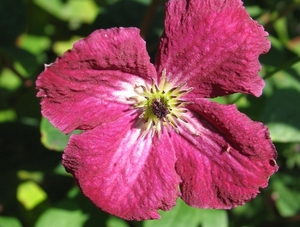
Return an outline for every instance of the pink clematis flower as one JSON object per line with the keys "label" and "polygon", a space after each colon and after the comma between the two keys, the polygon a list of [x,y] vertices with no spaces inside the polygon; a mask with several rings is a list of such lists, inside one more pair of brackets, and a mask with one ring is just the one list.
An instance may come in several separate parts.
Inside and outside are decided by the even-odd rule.
{"label": "pink clematis flower", "polygon": [[275,160],[277,154],[266,127],[262,123],[253,121],[238,111],[235,105],[221,105],[207,99],[238,92],[257,96],[261,95],[264,82],[257,74],[261,67],[258,60],[259,55],[268,51],[270,47],[267,34],[257,22],[251,19],[239,0],[170,0],[166,6],[165,30],[161,38],[155,64],[151,64],[146,50],[145,43],[139,35],[139,30],[135,28],[116,28],[95,31],[90,36],[75,43],[72,50],[68,51],[45,69],[38,77],[36,84],[39,91],[37,96],[41,97],[42,113],[55,126],[65,133],[69,133],[76,129],[84,130],[80,135],[72,135],[63,155],[63,164],[68,172],[73,174],[84,194],[100,208],[114,215],[130,220],[156,219],[160,217],[158,210],[169,210],[176,204],[176,200],[179,196],[189,205],[202,208],[228,209],[241,205],[255,197],[259,193],[259,189],[267,186],[269,177],[278,169]]}

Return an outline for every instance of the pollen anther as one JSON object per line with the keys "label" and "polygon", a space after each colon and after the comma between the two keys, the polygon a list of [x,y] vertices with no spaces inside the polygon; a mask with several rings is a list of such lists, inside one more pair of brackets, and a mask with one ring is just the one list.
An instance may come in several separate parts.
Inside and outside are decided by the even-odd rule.
{"label": "pollen anther", "polygon": [[152,85],[135,85],[134,90],[137,96],[129,97],[128,100],[135,101],[132,105],[136,110],[140,111],[139,118],[142,122],[142,136],[144,136],[151,131],[151,136],[157,135],[159,138],[161,134],[165,127],[170,134],[170,127],[177,133],[179,133],[178,125],[180,125],[180,121],[185,123],[189,123],[183,115],[186,111],[185,106],[190,103],[180,98],[184,95],[192,90],[192,88],[184,88],[186,85],[186,83],[182,83],[177,86],[173,86],[171,82],[166,78],[166,72],[164,69],[159,85],[156,84],[154,78],[151,78]]}

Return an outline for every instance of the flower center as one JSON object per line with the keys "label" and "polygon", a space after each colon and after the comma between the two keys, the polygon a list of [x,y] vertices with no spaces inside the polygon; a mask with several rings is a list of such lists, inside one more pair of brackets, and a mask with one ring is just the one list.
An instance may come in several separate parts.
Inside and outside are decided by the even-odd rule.
{"label": "flower center", "polygon": [[172,127],[178,134],[178,127],[179,121],[187,122],[187,121],[182,114],[188,111],[185,109],[185,105],[190,103],[186,101],[181,99],[181,97],[192,90],[192,88],[185,89],[186,83],[183,83],[178,86],[173,86],[166,77],[166,73],[164,69],[161,81],[158,86],[152,78],[152,85],[135,85],[134,91],[137,95],[128,99],[134,101],[133,108],[137,109],[141,112],[139,118],[141,118],[143,123],[143,135],[145,135],[150,131],[153,137],[156,132],[160,136],[161,132],[165,127],[169,132]]}
{"label": "flower center", "polygon": [[167,101],[166,103],[163,99],[159,98],[161,99],[154,99],[152,103],[151,104],[152,111],[153,113],[157,118],[162,119],[166,117],[166,115],[170,113],[169,108],[168,110]]}

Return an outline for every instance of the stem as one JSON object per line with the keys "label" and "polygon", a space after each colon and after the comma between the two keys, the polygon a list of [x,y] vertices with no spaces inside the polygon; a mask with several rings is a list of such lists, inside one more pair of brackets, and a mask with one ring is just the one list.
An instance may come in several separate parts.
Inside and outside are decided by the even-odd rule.
{"label": "stem", "polygon": [[30,79],[28,79],[16,70],[12,63],[6,58],[4,57],[6,56],[0,56],[1,62],[4,66],[11,70],[22,82],[24,86],[30,88],[28,87],[32,87],[33,83]]}
{"label": "stem", "polygon": [[244,94],[239,94],[239,96],[237,96],[233,101],[232,99],[229,103],[228,101],[227,104],[234,104],[235,103],[242,98]]}
{"label": "stem", "polygon": [[157,9],[160,4],[161,4],[162,0],[152,0],[145,14],[141,24],[140,27],[140,34],[143,39],[145,39],[147,33],[155,15]]}
{"label": "stem", "polygon": [[265,80],[269,78],[275,74],[276,72],[289,68],[293,65],[298,62],[300,62],[300,56],[298,56],[294,58],[287,61],[283,64],[276,68],[270,72],[264,75],[266,76],[263,76],[263,80],[264,78]]}
{"label": "stem", "polygon": [[271,28],[276,21],[283,17],[284,17],[296,9],[297,9],[297,8],[300,3],[300,2],[294,1],[285,8],[279,12],[279,14],[273,19],[272,19],[265,24],[264,26],[267,31],[270,31]]}
{"label": "stem", "polygon": [[[282,70],[289,68],[293,65],[298,62],[300,62],[300,56],[298,56],[294,58],[287,61],[283,64],[276,68],[270,72],[266,74],[262,78],[265,80],[269,78],[275,74],[276,73]],[[240,94],[236,99],[230,102],[231,103],[236,103],[243,95],[244,94]]]}

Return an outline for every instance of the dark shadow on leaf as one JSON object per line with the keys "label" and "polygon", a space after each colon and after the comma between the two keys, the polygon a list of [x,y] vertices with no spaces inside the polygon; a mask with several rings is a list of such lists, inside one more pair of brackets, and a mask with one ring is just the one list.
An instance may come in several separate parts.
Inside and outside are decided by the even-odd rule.
{"label": "dark shadow on leaf", "polygon": [[[133,0],[128,0],[124,1],[116,1],[116,3],[108,5],[104,10],[104,12],[100,13],[94,22],[93,26],[93,30],[102,28],[106,29],[114,27],[135,27],[140,28],[143,18],[148,6]],[[155,56],[158,45],[159,38],[163,29],[164,13],[164,4],[162,3],[158,8],[156,12],[146,37],[146,42],[150,57],[153,60]]]}
{"label": "dark shadow on leaf", "polygon": [[[16,197],[17,193],[17,187],[23,181],[17,176],[20,170],[32,172],[38,172],[44,175],[42,182],[39,183],[48,194],[48,201],[55,201],[65,196],[66,191],[68,191],[73,182],[72,178],[64,176],[55,176],[53,171],[61,161],[61,154],[44,148],[40,141],[40,135],[39,128],[15,122],[13,123],[4,123],[0,124],[0,201],[0,205],[3,210],[0,214],[5,215],[10,215],[14,216],[19,213],[22,206],[18,201]],[[19,216],[23,216],[20,213]]]}
{"label": "dark shadow on leaf", "polygon": [[262,64],[272,66],[276,68],[283,64],[284,62],[289,60],[295,58],[297,55],[290,51],[282,47],[283,48],[275,48],[277,47],[273,45],[269,51],[268,53],[260,55],[259,59]]}
{"label": "dark shadow on leaf", "polygon": [[25,5],[23,0],[1,0],[0,3],[0,30],[1,32],[0,45],[4,46],[12,44],[16,41],[16,39],[25,29],[26,24],[25,15]]}
{"label": "dark shadow on leaf", "polygon": [[265,123],[283,123],[291,126],[295,128],[300,129],[300,108],[299,104],[300,96],[300,92],[296,90],[292,89],[283,89],[275,91],[273,95],[266,100],[266,105],[262,112],[261,121]]}
{"label": "dark shadow on leaf", "polygon": [[47,150],[40,142],[40,135],[39,128],[19,123],[2,123],[0,126],[0,171],[4,172],[12,169],[17,170],[21,169],[31,171],[44,171],[52,169],[60,163],[61,159],[61,153],[57,153],[52,151]]}

